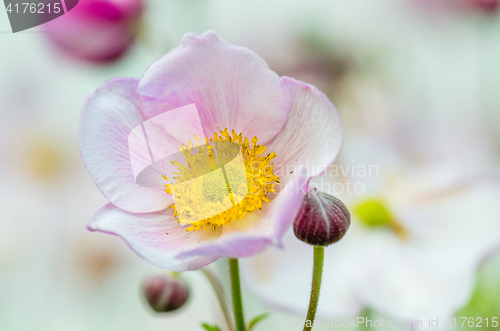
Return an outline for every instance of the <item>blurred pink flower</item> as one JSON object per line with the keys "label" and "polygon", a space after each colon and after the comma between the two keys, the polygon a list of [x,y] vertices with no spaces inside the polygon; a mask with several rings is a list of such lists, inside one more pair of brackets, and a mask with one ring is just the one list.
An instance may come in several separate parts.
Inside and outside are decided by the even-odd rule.
{"label": "blurred pink flower", "polygon": [[49,40],[60,50],[72,57],[92,62],[109,62],[120,58],[134,43],[139,31],[139,24],[144,8],[144,0],[80,0],[78,4],[64,15],[54,20],[44,24]]}
{"label": "blurred pink flower", "polygon": [[[281,236],[290,225],[305,193],[304,187],[310,177],[317,176],[334,161],[342,143],[343,131],[340,118],[332,103],[315,87],[287,77],[280,77],[268,68],[264,61],[247,48],[229,45],[214,32],[208,32],[202,35],[185,34],[180,45],[152,65],[141,78],[118,78],[108,81],[87,97],[82,110],[80,126],[80,145],[83,161],[97,186],[110,202],[96,213],[88,227],[92,231],[98,231],[118,235],[139,255],[157,266],[176,271],[198,269],[222,257],[245,257],[259,252],[269,245],[280,245]],[[193,228],[192,224],[179,224],[172,208],[173,198],[162,189],[137,186],[129,156],[128,136],[132,130],[147,120],[173,109],[195,103],[206,137],[217,135],[222,128],[229,128],[229,132],[221,132],[242,146],[242,137],[248,137],[254,147],[256,142],[252,137],[258,137],[257,154],[269,153],[262,162],[273,162],[266,170],[279,176],[280,184],[274,193],[271,185],[258,204],[247,204],[244,211],[239,203],[231,209],[237,219],[226,219],[221,226],[208,223],[208,229]],[[174,122],[168,128],[163,127],[157,130],[164,147],[178,153],[181,144],[192,137],[191,133],[180,133],[190,129],[180,117]]]}
{"label": "blurred pink flower", "polygon": [[426,9],[456,9],[461,10],[479,9],[484,11],[488,13],[496,12],[500,4],[500,0],[416,0],[421,4],[425,5]]}
{"label": "blurred pink flower", "polygon": [[500,2],[499,0],[471,0],[472,3],[482,9],[486,11],[492,12],[497,10],[499,6]]}

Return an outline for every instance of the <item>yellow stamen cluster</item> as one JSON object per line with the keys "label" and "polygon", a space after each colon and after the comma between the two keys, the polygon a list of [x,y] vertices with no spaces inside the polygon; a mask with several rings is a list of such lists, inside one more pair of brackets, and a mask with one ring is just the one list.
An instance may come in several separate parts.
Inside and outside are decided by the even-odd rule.
{"label": "yellow stamen cluster", "polygon": [[[258,137],[253,137],[250,141],[234,131],[230,134],[227,128],[219,133],[215,132],[213,138],[200,144],[199,139],[195,134],[196,145],[189,141],[187,148],[184,144],[179,148],[185,159],[185,163],[171,161],[178,169],[173,178],[176,182],[164,185],[167,193],[175,196],[175,205],[170,206],[175,210],[174,215],[180,224],[191,224],[187,231],[211,228],[215,230],[219,227],[243,218],[246,214],[262,208],[263,202],[271,202],[267,197],[268,193],[275,191],[274,185],[279,182],[279,177],[273,173],[273,164],[269,163],[277,156],[274,152],[264,155],[267,146],[257,145]],[[240,155],[242,159],[241,167],[233,161]],[[223,172],[213,172],[221,167]],[[213,215],[206,218],[202,215]]]}

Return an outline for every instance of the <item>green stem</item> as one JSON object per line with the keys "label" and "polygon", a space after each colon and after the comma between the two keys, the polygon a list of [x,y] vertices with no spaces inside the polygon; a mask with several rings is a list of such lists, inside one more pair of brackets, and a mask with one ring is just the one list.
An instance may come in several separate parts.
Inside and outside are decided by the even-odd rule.
{"label": "green stem", "polygon": [[224,298],[223,288],[220,282],[214,274],[207,268],[201,268],[202,271],[205,275],[211,284],[215,292],[222,310],[225,320],[230,331],[234,331],[234,326],[233,326],[229,311],[227,307],[226,302]]}
{"label": "green stem", "polygon": [[311,290],[309,307],[308,310],[304,326],[303,331],[311,331],[315,318],[319,297],[322,277],[324,260],[324,246],[314,246],[314,252],[313,273]]}
{"label": "green stem", "polygon": [[234,315],[236,327],[236,331],[245,331],[245,325],[243,311],[241,292],[239,270],[239,266],[238,259],[230,258],[229,261],[229,265],[230,271],[232,292],[233,304]]}

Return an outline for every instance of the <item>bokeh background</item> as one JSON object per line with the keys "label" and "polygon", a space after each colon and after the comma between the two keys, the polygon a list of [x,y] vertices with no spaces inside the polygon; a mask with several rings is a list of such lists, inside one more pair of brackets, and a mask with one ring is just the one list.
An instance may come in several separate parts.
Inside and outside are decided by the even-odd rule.
{"label": "bokeh background", "polygon": [[[215,296],[203,275],[198,272],[185,273],[191,288],[190,302],[178,311],[162,315],[154,314],[141,298],[140,285],[145,275],[159,271],[138,257],[118,238],[87,231],[86,226],[96,210],[106,203],[84,167],[79,154],[78,137],[80,109],[86,95],[108,79],[119,76],[140,77],[151,63],[179,44],[183,33],[215,29],[227,42],[248,47],[261,56],[275,72],[314,84],[332,100],[342,117],[347,138],[362,135],[390,146],[416,166],[429,161],[441,161],[476,169],[493,184],[497,181],[500,151],[500,14],[496,1],[452,0],[394,0],[262,1],[145,0],[143,13],[126,27],[134,32],[126,52],[105,59],[82,59],[77,47],[69,52],[54,41],[55,31],[49,25],[12,34],[6,12],[0,11],[0,330],[93,330],[201,330],[201,321],[223,324]],[[470,292],[470,301],[462,309],[462,316],[500,316],[500,258],[493,249],[477,268],[475,286]],[[255,330],[290,330],[289,321],[292,315],[272,309],[270,318]],[[98,26],[91,34],[82,34],[80,30],[67,30],[76,46],[90,44],[106,28]],[[245,290],[245,301],[249,316],[267,311],[255,293]],[[226,269],[221,260],[212,267],[222,274]]]}

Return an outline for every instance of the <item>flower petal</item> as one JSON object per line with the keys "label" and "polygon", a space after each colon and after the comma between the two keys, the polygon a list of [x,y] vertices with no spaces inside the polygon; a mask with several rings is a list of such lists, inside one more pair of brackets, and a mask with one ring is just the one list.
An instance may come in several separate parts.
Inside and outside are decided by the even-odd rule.
{"label": "flower petal", "polygon": [[110,203],[100,209],[88,225],[88,229],[116,235],[122,238],[132,250],[144,259],[159,267],[175,271],[195,270],[214,262],[218,258],[205,255],[199,255],[186,258],[178,258],[177,254],[181,251],[197,246],[199,242],[216,238],[221,234],[216,231],[208,231],[186,232],[187,226],[179,225],[173,214],[172,210],[163,211],[152,213],[134,214],[123,211]]}
{"label": "flower petal", "polygon": [[279,76],[268,68],[264,61],[247,48],[230,45],[219,37],[217,33],[210,31],[202,35],[186,34],[182,39],[181,46],[173,50],[152,65],[140,80],[139,89],[145,109],[146,116],[150,118],[169,110],[193,103],[197,106],[206,137],[212,137],[214,133],[226,128],[241,132],[247,137],[257,136],[262,145],[273,139],[287,121],[290,108],[290,102],[280,82]]}
{"label": "flower petal", "polygon": [[[428,191],[429,200],[414,205],[397,215],[404,225],[408,227],[420,245],[412,244],[387,247],[390,241],[385,238],[376,238],[361,241],[366,246],[368,260],[372,262],[364,265],[366,275],[370,274],[370,280],[366,279],[360,286],[368,304],[376,303],[379,310],[398,317],[412,317],[427,316],[431,313],[437,316],[451,316],[470,299],[475,279],[475,271],[488,255],[497,250],[500,239],[500,208],[497,202],[500,198],[500,187],[495,183],[476,181],[439,195],[432,195],[432,191]],[[372,272],[379,269],[383,261],[385,273],[376,275]],[[384,287],[395,289],[384,293],[379,290]]]}
{"label": "flower petal", "polygon": [[128,78],[117,78],[107,82],[87,97],[83,106],[80,123],[80,147],[82,158],[91,176],[101,192],[105,195],[108,200],[120,208],[132,212],[148,212],[166,209],[172,202],[172,198],[160,188],[155,189],[142,187],[136,184],[131,165],[128,144],[128,137],[130,132],[144,121],[139,96],[137,92],[138,79]]}
{"label": "flower petal", "polygon": [[360,276],[357,286],[361,300],[367,305],[392,318],[405,319],[422,319],[430,316],[449,317],[467,301],[472,289],[474,278],[474,267],[469,260],[462,260],[460,254],[455,254],[452,249],[437,249],[430,243],[417,245],[413,243],[404,243],[391,233],[382,232],[378,233],[365,233],[358,237],[359,250],[364,253],[357,256],[365,263],[359,265],[358,272]]}
{"label": "flower petal", "polygon": [[281,169],[276,169],[280,177],[288,174],[290,169],[300,164],[306,165],[309,176],[317,176],[324,172],[329,165],[335,160],[340,150],[343,138],[343,130],[340,117],[334,106],[323,93],[315,87],[288,77],[281,77],[282,85],[293,102],[287,124],[270,145],[268,150],[276,152],[277,156],[274,160],[275,164],[281,166]]}

